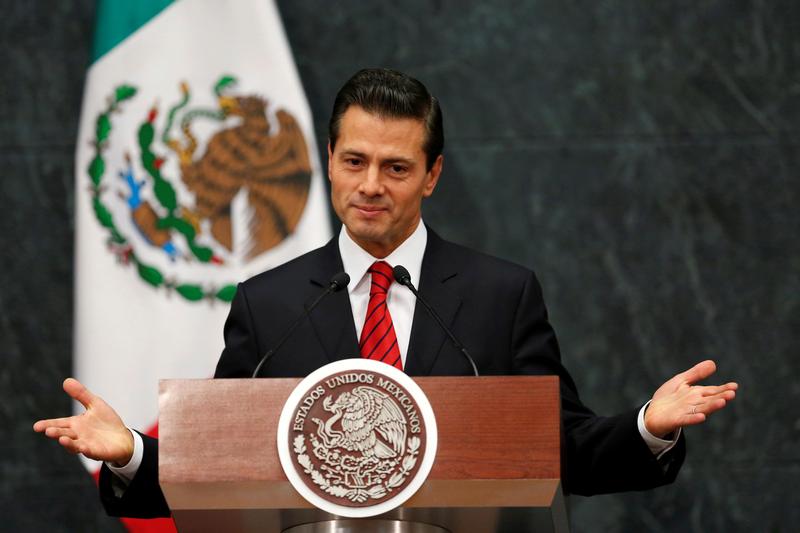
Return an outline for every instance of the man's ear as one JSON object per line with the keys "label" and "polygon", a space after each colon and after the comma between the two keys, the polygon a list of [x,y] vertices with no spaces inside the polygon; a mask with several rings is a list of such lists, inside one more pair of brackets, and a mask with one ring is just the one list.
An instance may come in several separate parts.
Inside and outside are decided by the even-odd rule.
{"label": "man's ear", "polygon": [[328,163],[327,167],[329,182],[331,179],[332,155],[333,154],[331,146],[330,140],[328,140],[327,147],[328,159]]}
{"label": "man's ear", "polygon": [[426,177],[427,181],[423,191],[423,197],[429,197],[433,192],[437,184],[442,171],[443,163],[443,155],[440,154],[428,172]]}

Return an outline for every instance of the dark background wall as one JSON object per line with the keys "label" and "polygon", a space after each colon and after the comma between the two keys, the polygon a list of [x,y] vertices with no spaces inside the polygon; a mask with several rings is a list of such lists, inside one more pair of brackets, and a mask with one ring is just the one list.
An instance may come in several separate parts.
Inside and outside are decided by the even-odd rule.
{"label": "dark background wall", "polygon": [[[393,66],[421,78],[443,102],[447,135],[445,174],[438,191],[426,206],[425,217],[444,236],[537,269],[566,360],[588,404],[607,415],[643,402],[664,379],[708,356],[718,360],[720,381],[736,378],[742,386],[736,402],[701,428],[688,428],[689,456],[676,484],[651,492],[571,499],[571,515],[574,531],[788,531],[800,524],[800,506],[794,492],[800,482],[798,341],[800,337],[800,183],[800,5],[795,0],[628,2],[624,0],[499,2],[447,1],[325,3],[287,0],[278,2],[315,118],[319,147],[324,147],[327,115],[337,87],[360,66]],[[0,115],[0,244],[3,260],[0,279],[0,531],[118,531],[118,523],[102,515],[93,484],[78,461],[30,430],[33,420],[70,412],[59,383],[71,370],[73,194],[73,151],[94,11],[91,0],[3,3]]]}

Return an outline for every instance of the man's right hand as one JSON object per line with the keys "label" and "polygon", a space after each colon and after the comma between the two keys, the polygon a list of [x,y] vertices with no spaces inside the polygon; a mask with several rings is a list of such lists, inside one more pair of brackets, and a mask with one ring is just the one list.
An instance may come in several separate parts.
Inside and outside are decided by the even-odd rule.
{"label": "man's right hand", "polygon": [[134,445],[133,436],[116,412],[101,398],[90,392],[84,385],[72,378],[67,378],[63,384],[63,389],[68,395],[82,404],[86,410],[83,414],[69,417],[37,421],[33,426],[34,431],[43,433],[48,437],[56,440],[69,452],[75,454],[79,453],[91,459],[105,461],[121,466],[127,464],[133,455]]}

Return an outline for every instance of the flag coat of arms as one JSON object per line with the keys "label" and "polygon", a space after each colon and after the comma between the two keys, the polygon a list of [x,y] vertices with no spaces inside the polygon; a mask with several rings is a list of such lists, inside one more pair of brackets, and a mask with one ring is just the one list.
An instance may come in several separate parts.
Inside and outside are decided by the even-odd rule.
{"label": "flag coat of arms", "polygon": [[[272,1],[155,0],[131,2],[99,2],[95,57],[87,76],[76,154],[76,219],[74,364],[76,377],[113,406],[129,426],[151,433],[157,429],[157,390],[159,378],[210,378],[223,345],[222,328],[237,282],[324,244],[331,237],[324,183],[309,109],[277,11]],[[85,460],[90,471],[99,470],[99,464]]]}

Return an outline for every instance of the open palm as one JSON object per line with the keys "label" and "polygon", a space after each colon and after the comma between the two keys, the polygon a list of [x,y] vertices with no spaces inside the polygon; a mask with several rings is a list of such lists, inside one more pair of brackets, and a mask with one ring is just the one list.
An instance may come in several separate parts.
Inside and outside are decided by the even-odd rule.
{"label": "open palm", "polygon": [[68,395],[82,404],[87,411],[75,416],[37,421],[33,427],[34,431],[42,433],[55,440],[68,451],[75,454],[80,453],[91,459],[105,461],[122,465],[127,464],[133,453],[133,437],[118,414],[101,398],[92,393],[78,381],[69,377],[63,384],[64,390]]}
{"label": "open palm", "polygon": [[674,376],[660,387],[654,394],[645,414],[645,426],[652,435],[663,438],[680,427],[699,424],[705,421],[708,415],[723,408],[730,401],[734,399],[738,386],[734,381],[718,386],[701,386],[696,383],[712,375],[717,369],[714,361],[706,360],[683,372]]}

